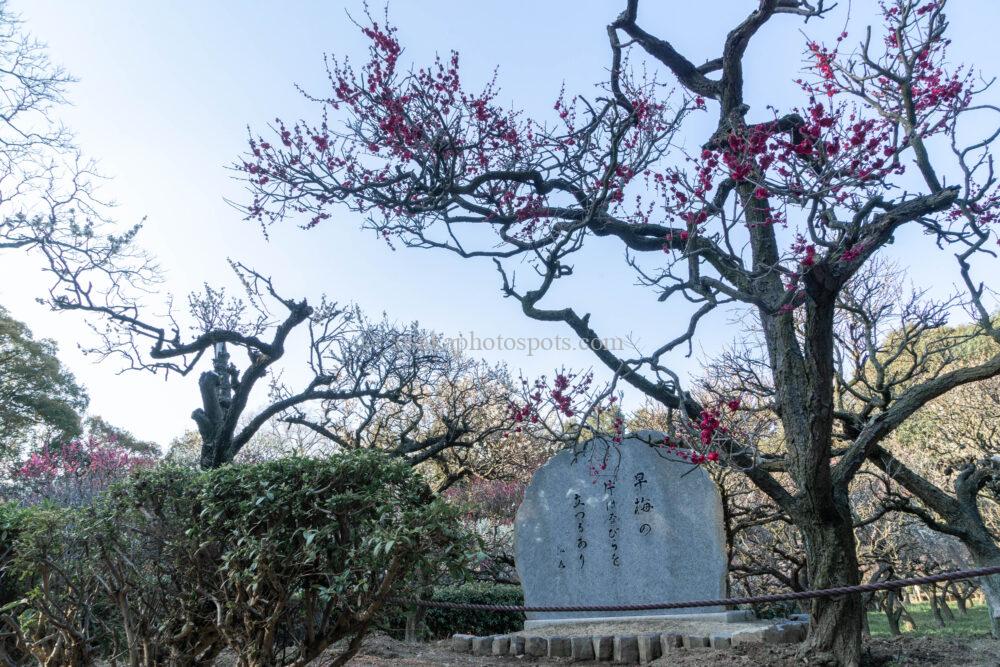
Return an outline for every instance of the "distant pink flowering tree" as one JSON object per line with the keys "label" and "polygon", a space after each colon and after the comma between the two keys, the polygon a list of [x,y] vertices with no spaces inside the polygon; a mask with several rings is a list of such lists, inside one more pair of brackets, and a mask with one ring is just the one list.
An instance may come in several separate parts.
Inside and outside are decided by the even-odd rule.
{"label": "distant pink flowering tree", "polygon": [[133,469],[155,465],[156,459],[117,445],[113,436],[107,439],[89,436],[72,440],[57,447],[47,446],[29,456],[14,472],[13,479],[19,489],[21,502],[32,503],[49,500],[62,504],[73,505],[86,504],[115,481],[122,479]]}

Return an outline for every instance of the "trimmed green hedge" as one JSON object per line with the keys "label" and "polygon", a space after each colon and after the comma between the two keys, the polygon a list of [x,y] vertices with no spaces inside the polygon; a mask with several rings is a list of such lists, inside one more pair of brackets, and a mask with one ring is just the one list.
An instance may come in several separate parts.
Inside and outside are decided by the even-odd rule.
{"label": "trimmed green hedge", "polygon": [[324,459],[287,458],[258,464],[232,465],[206,472],[165,465],[138,471],[84,508],[41,505],[23,509],[0,505],[0,596],[0,665],[13,664],[4,655],[31,653],[44,664],[93,664],[102,660],[128,664],[210,664],[221,651],[230,650],[243,665],[306,665],[339,640],[348,640],[339,658],[347,661],[360,645],[360,639],[385,612],[388,598],[416,595],[416,582],[434,583],[442,576],[459,577],[467,570],[475,545],[460,524],[457,510],[433,495],[423,479],[404,463],[373,451],[341,453]]}
{"label": "trimmed green hedge", "polygon": [[[427,612],[424,622],[429,634],[436,638],[446,637],[456,633],[479,635],[501,634],[519,631],[523,628],[525,618],[523,613],[514,613],[430,608]],[[477,603],[511,605],[523,605],[523,593],[520,586],[497,584],[485,582],[474,582],[466,584],[436,588],[431,598],[435,601],[466,603]]]}

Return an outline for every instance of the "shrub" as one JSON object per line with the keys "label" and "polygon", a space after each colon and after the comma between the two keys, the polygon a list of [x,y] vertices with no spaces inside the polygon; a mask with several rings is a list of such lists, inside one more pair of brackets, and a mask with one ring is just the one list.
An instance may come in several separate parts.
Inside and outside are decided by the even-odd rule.
{"label": "shrub", "polygon": [[211,663],[225,645],[216,622],[218,609],[213,600],[216,596],[209,574],[219,571],[223,544],[219,540],[206,537],[199,514],[205,507],[200,496],[209,477],[190,468],[162,465],[137,472],[109,490],[91,510],[92,520],[89,524],[89,555],[94,569],[100,571],[106,584],[105,594],[112,604],[119,641],[113,642],[112,657],[127,656],[131,665],[203,665]]}
{"label": "shrub", "polygon": [[426,572],[444,566],[457,574],[467,562],[455,512],[442,501],[434,499],[426,484],[404,463],[370,452],[336,455],[326,460],[284,459],[251,466],[230,466],[210,473],[202,493],[201,540],[223,540],[220,576],[212,585],[227,611],[221,630],[229,646],[255,664],[289,664],[309,661],[337,640],[350,637],[350,646],[333,663],[342,664],[356,651],[365,632],[377,618],[389,595],[409,595],[408,582],[426,578]]}
{"label": "shrub", "polygon": [[89,664],[97,655],[133,665],[208,665],[224,647],[234,652],[242,665],[305,665],[342,638],[350,641],[328,664],[343,664],[353,655],[390,596],[412,594],[411,581],[433,581],[435,573],[459,574],[467,564],[468,550],[455,510],[436,498],[410,466],[373,452],[354,452],[319,460],[290,458],[251,465],[234,465],[207,472],[169,466],[140,470],[113,487],[92,505],[78,509],[41,505],[23,511],[13,541],[13,569],[31,591],[6,613],[6,623],[18,628],[17,645],[51,664]]}
{"label": "shrub", "polygon": [[[522,630],[525,618],[523,613],[429,608],[424,619],[428,633],[435,638],[446,637],[456,633],[480,635],[505,634]],[[475,603],[509,605],[523,605],[523,594],[521,586],[483,582],[474,582],[460,585],[436,587],[431,598],[435,601],[465,603]]]}
{"label": "shrub", "polygon": [[80,527],[81,511],[45,503],[7,514],[8,551],[3,566],[5,579],[14,593],[13,598],[0,608],[0,621],[6,630],[5,643],[22,657],[30,655],[41,665],[77,665],[92,664],[98,655],[101,640],[109,635],[99,576],[91,567],[86,556],[87,547],[85,533]]}

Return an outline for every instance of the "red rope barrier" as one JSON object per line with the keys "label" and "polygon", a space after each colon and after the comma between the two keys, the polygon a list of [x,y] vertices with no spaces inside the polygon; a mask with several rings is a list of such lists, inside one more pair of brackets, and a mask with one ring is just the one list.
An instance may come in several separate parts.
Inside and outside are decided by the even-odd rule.
{"label": "red rope barrier", "polygon": [[920,577],[816,590],[737,598],[631,605],[559,606],[496,605],[471,603],[440,602],[425,600],[412,600],[392,599],[394,603],[434,608],[511,612],[601,612],[662,610],[733,605],[808,599],[896,589],[939,582],[961,580],[1000,574],[1000,565],[975,569],[956,571]]}

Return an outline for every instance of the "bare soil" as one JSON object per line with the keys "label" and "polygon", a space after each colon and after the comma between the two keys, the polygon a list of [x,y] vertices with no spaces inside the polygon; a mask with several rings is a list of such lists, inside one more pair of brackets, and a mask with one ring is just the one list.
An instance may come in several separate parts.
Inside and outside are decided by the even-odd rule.
{"label": "bare soil", "polygon": [[[1000,665],[1000,642],[985,637],[949,638],[933,637],[874,639],[867,641],[865,649],[867,666],[888,667],[919,666],[980,667]],[[357,667],[391,665],[414,667],[430,667],[460,665],[507,666],[531,664],[568,664],[568,660],[521,658],[496,658],[476,657],[451,651],[449,640],[426,643],[406,643],[376,634],[366,640],[361,652],[350,664]],[[823,664],[796,657],[798,645],[769,646],[759,645],[742,645],[728,650],[698,649],[679,651],[652,663],[660,667],[673,666],[743,667],[757,665],[780,667]],[[573,665],[606,665],[610,663],[582,662]]]}

